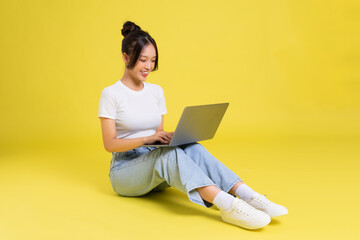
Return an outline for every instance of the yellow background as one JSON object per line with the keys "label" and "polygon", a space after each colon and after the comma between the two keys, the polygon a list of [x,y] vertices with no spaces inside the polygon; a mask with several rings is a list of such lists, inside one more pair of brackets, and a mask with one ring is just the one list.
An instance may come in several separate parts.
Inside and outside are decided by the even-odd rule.
{"label": "yellow background", "polygon": [[[0,1],[1,46],[0,97],[1,118],[0,123],[0,239],[56,239],[137,239],[141,237],[167,239],[236,237],[250,239],[298,239],[311,238],[354,239],[357,234],[359,207],[358,187],[360,128],[360,63],[359,2],[354,0],[340,1],[311,0],[299,1],[158,1]],[[210,151],[255,189],[289,208],[289,215],[276,219],[267,227],[259,231],[247,231],[222,223],[218,212],[191,204],[183,194],[173,189],[141,198],[120,198],[112,191],[107,175],[111,155],[103,149],[97,112],[101,91],[121,78],[125,67],[121,59],[121,27],[126,20],[131,20],[150,33],[157,42],[159,51],[159,70],[150,74],[147,81],[161,85],[165,92],[168,111],[165,122],[165,130],[173,130],[184,106],[221,102],[231,102],[215,139],[203,142]]]}

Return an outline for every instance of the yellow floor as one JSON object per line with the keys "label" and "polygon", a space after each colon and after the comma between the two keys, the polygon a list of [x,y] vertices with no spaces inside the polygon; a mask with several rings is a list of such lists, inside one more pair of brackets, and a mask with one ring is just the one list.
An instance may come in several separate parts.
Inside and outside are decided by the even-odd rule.
{"label": "yellow floor", "polygon": [[255,231],[246,230],[221,222],[218,210],[207,209],[190,202],[184,194],[172,188],[160,193],[156,193],[140,198],[126,198],[118,196],[113,192],[107,175],[111,156],[103,150],[102,146],[73,148],[67,146],[42,149],[34,147],[30,149],[21,151],[10,150],[0,153],[0,239],[168,239],[226,239],[272,239],[358,239],[359,213],[359,180],[360,138],[294,137],[278,139],[249,139],[236,142],[218,138],[203,143],[215,156],[232,169],[245,181],[258,192],[266,194],[269,199],[286,206],[289,210],[289,215],[276,218],[265,228]]}

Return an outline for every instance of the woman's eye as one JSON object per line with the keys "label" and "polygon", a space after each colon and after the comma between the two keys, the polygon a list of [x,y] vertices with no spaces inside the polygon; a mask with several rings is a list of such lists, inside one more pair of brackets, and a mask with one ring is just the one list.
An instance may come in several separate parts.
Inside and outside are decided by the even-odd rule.
{"label": "woman's eye", "polygon": [[151,61],[154,63],[157,61],[153,60]]}
{"label": "woman's eye", "polygon": [[140,60],[141,62],[145,62],[147,60]]}

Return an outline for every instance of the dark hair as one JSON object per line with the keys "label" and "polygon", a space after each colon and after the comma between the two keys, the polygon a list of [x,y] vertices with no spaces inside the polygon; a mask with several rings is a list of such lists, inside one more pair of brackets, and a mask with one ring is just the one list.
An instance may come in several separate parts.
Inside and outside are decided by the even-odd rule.
{"label": "dark hair", "polygon": [[136,64],[138,60],[140,54],[143,48],[151,43],[155,47],[156,53],[156,58],[154,68],[152,71],[158,70],[158,51],[156,43],[154,39],[147,32],[142,30],[139,26],[134,23],[130,21],[124,22],[123,28],[121,32],[124,37],[122,41],[122,53],[126,53],[130,58],[130,60],[127,66],[128,69],[132,69]]}

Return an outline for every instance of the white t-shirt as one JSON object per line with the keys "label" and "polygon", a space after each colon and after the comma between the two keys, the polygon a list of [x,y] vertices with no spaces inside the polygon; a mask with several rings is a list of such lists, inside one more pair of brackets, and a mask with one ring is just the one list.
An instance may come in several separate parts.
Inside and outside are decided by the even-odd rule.
{"label": "white t-shirt", "polygon": [[144,82],[144,88],[140,91],[134,91],[126,86],[119,80],[114,84],[105,88],[102,92],[99,107],[99,113],[98,117],[102,117],[106,118],[115,119],[116,125],[116,138],[127,139],[149,136],[155,134],[157,128],[160,124],[162,115],[166,114],[167,112],[165,101],[164,93],[161,87],[157,85],[145,82]]}

